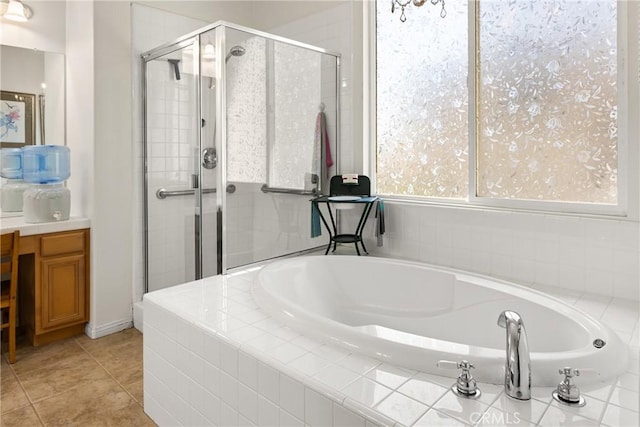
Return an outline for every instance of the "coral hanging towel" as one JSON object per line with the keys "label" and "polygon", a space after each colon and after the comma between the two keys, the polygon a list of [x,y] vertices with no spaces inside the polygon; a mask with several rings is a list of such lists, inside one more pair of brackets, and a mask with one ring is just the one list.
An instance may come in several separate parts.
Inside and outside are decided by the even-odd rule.
{"label": "coral hanging towel", "polygon": [[[320,111],[317,116],[316,122],[315,139],[315,146],[324,147],[325,151],[325,164],[327,171],[334,163],[332,157],[331,148],[327,130],[326,119],[324,112]],[[326,177],[329,174],[325,174]]]}

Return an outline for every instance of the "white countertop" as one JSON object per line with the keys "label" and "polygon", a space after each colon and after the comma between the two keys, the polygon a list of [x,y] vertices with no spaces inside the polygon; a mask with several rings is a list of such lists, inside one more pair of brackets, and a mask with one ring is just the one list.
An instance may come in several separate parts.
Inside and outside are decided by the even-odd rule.
{"label": "white countertop", "polygon": [[11,217],[0,218],[0,229],[2,233],[12,232],[19,229],[21,236],[25,236],[73,230],[89,228],[90,226],[90,219],[82,217],[72,217],[68,220],[63,221],[40,223],[26,223],[23,216],[15,216]]}

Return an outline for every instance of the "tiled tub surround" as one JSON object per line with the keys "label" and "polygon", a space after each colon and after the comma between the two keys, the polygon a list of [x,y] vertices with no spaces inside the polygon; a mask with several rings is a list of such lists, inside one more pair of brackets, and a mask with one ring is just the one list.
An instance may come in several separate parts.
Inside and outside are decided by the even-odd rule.
{"label": "tiled tub surround", "polygon": [[627,372],[614,380],[581,388],[588,402],[584,408],[576,409],[559,405],[551,400],[551,388],[534,388],[532,401],[520,402],[505,397],[501,386],[480,383],[482,397],[476,401],[458,399],[449,389],[454,379],[402,369],[380,361],[359,355],[329,342],[322,342],[297,333],[269,317],[256,304],[249,290],[257,268],[231,275],[212,277],[145,295],[144,340],[144,374],[145,410],[159,425],[372,425],[502,425],[506,424],[551,426],[570,425],[636,426],[639,422],[638,308],[636,303],[589,294],[556,290],[554,296],[582,309],[612,327],[630,346],[630,361]]}
{"label": "tiled tub surround", "polygon": [[[541,286],[566,290],[580,294],[584,292],[623,299],[640,300],[640,222],[620,219],[483,209],[440,206],[385,200],[385,222],[384,247],[377,247],[373,232],[374,220],[369,221],[364,234],[367,247],[373,255],[412,260],[459,269],[513,281],[526,286]],[[351,229],[354,219],[350,217],[359,212],[343,214],[345,230]]]}

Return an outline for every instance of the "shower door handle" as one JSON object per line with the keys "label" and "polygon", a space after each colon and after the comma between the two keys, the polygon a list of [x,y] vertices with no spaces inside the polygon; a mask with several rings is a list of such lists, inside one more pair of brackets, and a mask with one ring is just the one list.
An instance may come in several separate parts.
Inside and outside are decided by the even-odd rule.
{"label": "shower door handle", "polygon": [[191,177],[191,188],[195,189],[199,187],[199,179],[197,174],[192,174]]}

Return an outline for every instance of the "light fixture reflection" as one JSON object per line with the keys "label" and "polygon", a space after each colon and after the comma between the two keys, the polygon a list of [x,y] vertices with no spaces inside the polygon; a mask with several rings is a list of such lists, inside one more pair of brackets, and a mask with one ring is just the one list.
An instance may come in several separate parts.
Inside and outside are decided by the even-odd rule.
{"label": "light fixture reflection", "polygon": [[215,49],[213,45],[214,44],[209,43],[204,46],[203,56],[202,54],[203,59],[215,59]]}
{"label": "light fixture reflection", "polygon": [[[412,3],[414,7],[419,7],[423,6],[426,2],[426,0],[391,0],[391,11],[393,14],[398,7],[401,12],[400,18],[401,22],[406,22],[405,8]],[[431,4],[434,5],[441,4],[441,10],[440,17],[445,18],[447,13],[445,9],[445,0],[430,0]]]}
{"label": "light fixture reflection", "polygon": [[20,0],[10,0],[3,15],[2,14],[3,18],[17,22],[26,22],[33,14],[30,8],[22,3]]}

